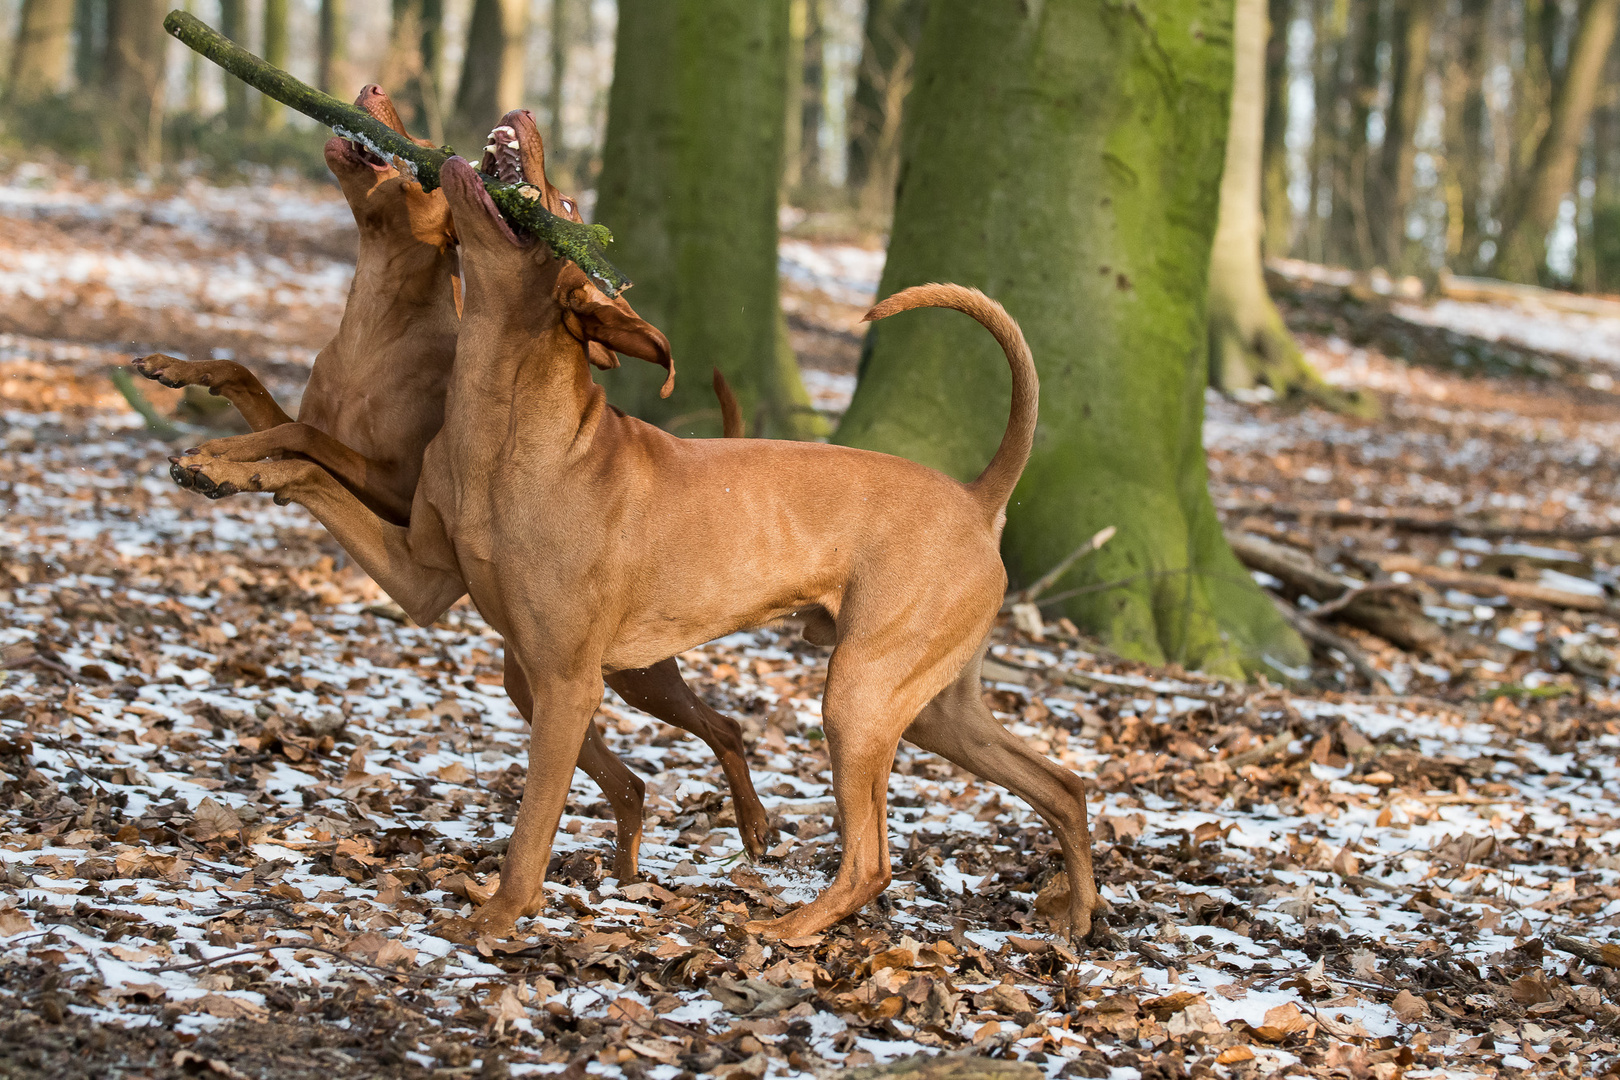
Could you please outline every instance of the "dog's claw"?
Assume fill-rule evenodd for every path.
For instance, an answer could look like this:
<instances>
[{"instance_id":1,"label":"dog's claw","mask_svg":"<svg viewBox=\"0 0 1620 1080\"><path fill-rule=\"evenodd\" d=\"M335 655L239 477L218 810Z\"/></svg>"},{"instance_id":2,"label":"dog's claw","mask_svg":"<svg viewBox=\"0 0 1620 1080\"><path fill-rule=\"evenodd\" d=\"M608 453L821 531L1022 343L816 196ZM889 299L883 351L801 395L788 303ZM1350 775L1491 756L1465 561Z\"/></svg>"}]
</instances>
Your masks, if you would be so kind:
<instances>
[{"instance_id":1,"label":"dog's claw","mask_svg":"<svg viewBox=\"0 0 1620 1080\"><path fill-rule=\"evenodd\" d=\"M193 447L194 448L189 448L183 451L183 456L189 457L198 455L200 452L199 448ZM172 457L171 460L175 460Z\"/></svg>"}]
</instances>

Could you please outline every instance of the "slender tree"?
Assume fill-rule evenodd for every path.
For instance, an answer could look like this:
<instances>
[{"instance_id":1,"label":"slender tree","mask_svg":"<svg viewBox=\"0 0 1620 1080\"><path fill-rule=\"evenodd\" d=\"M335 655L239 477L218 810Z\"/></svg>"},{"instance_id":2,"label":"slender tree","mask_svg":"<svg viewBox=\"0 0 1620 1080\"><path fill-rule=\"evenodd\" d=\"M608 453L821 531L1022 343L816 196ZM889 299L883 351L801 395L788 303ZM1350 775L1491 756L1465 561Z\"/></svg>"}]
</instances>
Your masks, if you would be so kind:
<instances>
[{"instance_id":1,"label":"slender tree","mask_svg":"<svg viewBox=\"0 0 1620 1080\"><path fill-rule=\"evenodd\" d=\"M1512 194L1504 216L1503 237L1492 270L1508 280L1537 281L1545 264L1547 235L1556 220L1560 203L1573 188L1579 151L1587 129L1620 12L1620 0L1589 0L1583 5L1563 76L1558 79L1548 121L1530 168Z\"/></svg>"},{"instance_id":2,"label":"slender tree","mask_svg":"<svg viewBox=\"0 0 1620 1080\"><path fill-rule=\"evenodd\" d=\"M1383 31L1379 0L1349 0L1349 30L1341 61L1345 66L1341 78L1347 103L1347 122L1340 133L1338 159L1335 164L1329 260L1363 269L1371 266L1377 257L1372 236L1368 197L1371 175L1368 127L1379 93L1378 55Z\"/></svg>"},{"instance_id":3,"label":"slender tree","mask_svg":"<svg viewBox=\"0 0 1620 1080\"><path fill-rule=\"evenodd\" d=\"M320 90L342 97L347 87L347 79L343 70L347 59L347 0L320 0L317 49L317 85Z\"/></svg>"},{"instance_id":4,"label":"slender tree","mask_svg":"<svg viewBox=\"0 0 1620 1080\"><path fill-rule=\"evenodd\" d=\"M614 74L596 217L615 231L612 258L637 284L628 297L639 313L670 336L679 373L672 398L657 397L660 379L648 380L637 364L606 373L605 381L617 405L680 432L718 434L721 423L705 376L712 365L725 372L747 416L762 421L765 432L800 437L824 430L808 405L780 312L776 265L778 192L787 106L782 69L788 46L788 0L621 0L616 49L621 60Z\"/></svg>"},{"instance_id":5,"label":"slender tree","mask_svg":"<svg viewBox=\"0 0 1620 1080\"><path fill-rule=\"evenodd\" d=\"M1212 248L1208 307L1211 382L1227 391L1265 383L1281 396L1300 396L1337 409L1347 409L1360 404L1327 384L1305 358L1266 289L1261 258L1263 219L1261 211L1264 86L1267 27L1266 0L1236 0L1233 31L1234 69L1224 168L1220 184L1219 217Z\"/></svg>"},{"instance_id":6,"label":"slender tree","mask_svg":"<svg viewBox=\"0 0 1620 1080\"><path fill-rule=\"evenodd\" d=\"M248 125L248 88L239 80L232 78L224 78L225 110L227 123L232 129L240 130ZM239 44L246 45L247 21L245 0L220 0L220 32Z\"/></svg>"},{"instance_id":7,"label":"slender tree","mask_svg":"<svg viewBox=\"0 0 1620 1080\"><path fill-rule=\"evenodd\" d=\"M150 173L161 163L161 129L165 67L168 39L161 24L168 7L168 0L108 0L108 42L105 77L110 106L101 113L105 165L111 171L121 171L133 165Z\"/></svg>"},{"instance_id":8,"label":"slender tree","mask_svg":"<svg viewBox=\"0 0 1620 1080\"><path fill-rule=\"evenodd\" d=\"M867 0L861 53L853 92L848 107L847 184L861 207L873 216L886 212L892 199L899 163L899 139L903 103L911 87L916 49L927 0Z\"/></svg>"},{"instance_id":9,"label":"slender tree","mask_svg":"<svg viewBox=\"0 0 1620 1080\"><path fill-rule=\"evenodd\" d=\"M1304 648L1227 548L1210 498L1200 436L1207 369L1206 294L1232 75L1232 4L1218 0L1168 0L1135 7L1094 0L1045 5L936 0L929 7L907 110L893 233L880 294L931 280L976 285L1005 304L1024 329L1041 374L1041 423L1032 457L1009 508L1003 550L1014 580L1031 582L1104 526L1117 526L1116 538L1057 585L1065 611L1126 655L1222 670L1302 661ZM899 454L967 479L991 458L1006 423L1009 378L1005 361L980 326L935 311L888 320L871 328L856 397L838 433L838 441Z\"/></svg>"},{"instance_id":10,"label":"slender tree","mask_svg":"<svg viewBox=\"0 0 1620 1080\"><path fill-rule=\"evenodd\" d=\"M1431 33L1435 14L1435 0L1406 0L1393 6L1391 93L1381 153L1377 205L1377 239L1383 264L1392 273L1402 272L1406 264L1406 217L1413 198L1413 181L1416 152L1415 137L1424 95Z\"/></svg>"},{"instance_id":11,"label":"slender tree","mask_svg":"<svg viewBox=\"0 0 1620 1080\"><path fill-rule=\"evenodd\" d=\"M1444 179L1447 191L1448 217L1446 248L1448 260L1454 265L1473 269L1481 240L1482 178L1486 162L1484 139L1487 119L1484 84L1487 50L1488 13L1475 4L1463 3L1454 17L1451 38L1452 49L1443 81L1444 127Z\"/></svg>"},{"instance_id":12,"label":"slender tree","mask_svg":"<svg viewBox=\"0 0 1620 1080\"><path fill-rule=\"evenodd\" d=\"M267 62L284 70L288 65L289 44L288 31L288 0L263 0L263 29L260 53ZM259 102L259 126L266 131L276 130L284 126L286 119L286 109L268 96L261 95Z\"/></svg>"},{"instance_id":13,"label":"slender tree","mask_svg":"<svg viewBox=\"0 0 1620 1080\"><path fill-rule=\"evenodd\" d=\"M807 29L807 6L810 0L788 0L789 19L788 42L784 66L786 96L784 101L785 115L783 166L781 187L784 200L795 196L801 183L802 148L802 102L804 82L804 54Z\"/></svg>"},{"instance_id":14,"label":"slender tree","mask_svg":"<svg viewBox=\"0 0 1620 1080\"><path fill-rule=\"evenodd\" d=\"M803 46L800 108L799 169L800 182L815 185L824 180L820 137L823 124L825 92L825 49L824 0L805 0L805 29Z\"/></svg>"},{"instance_id":15,"label":"slender tree","mask_svg":"<svg viewBox=\"0 0 1620 1080\"><path fill-rule=\"evenodd\" d=\"M74 0L74 72L77 86L87 89L104 85L107 36L107 0Z\"/></svg>"},{"instance_id":16,"label":"slender tree","mask_svg":"<svg viewBox=\"0 0 1620 1080\"><path fill-rule=\"evenodd\" d=\"M566 167L566 157L563 114L565 89L567 80L569 48L572 42L573 25L571 0L551 0L550 41L550 68L546 104L548 116L547 154L548 168Z\"/></svg>"},{"instance_id":17,"label":"slender tree","mask_svg":"<svg viewBox=\"0 0 1620 1080\"><path fill-rule=\"evenodd\" d=\"M74 16L74 0L24 0L11 59L9 77L5 91L5 101L12 102L35 99L60 92L66 83L70 64L70 47Z\"/></svg>"},{"instance_id":18,"label":"slender tree","mask_svg":"<svg viewBox=\"0 0 1620 1080\"><path fill-rule=\"evenodd\" d=\"M469 26L466 49L456 97L454 128L458 139L480 136L505 112L523 105L525 97L524 72L528 6L525 0L474 0Z\"/></svg>"},{"instance_id":19,"label":"slender tree","mask_svg":"<svg viewBox=\"0 0 1620 1080\"><path fill-rule=\"evenodd\" d=\"M1262 158L1262 210L1264 217L1264 248L1268 254L1287 255L1291 249L1294 226L1294 215L1288 192L1289 174L1287 137L1289 96L1288 33L1295 0L1269 0L1264 80L1265 84L1264 131Z\"/></svg>"}]
</instances>

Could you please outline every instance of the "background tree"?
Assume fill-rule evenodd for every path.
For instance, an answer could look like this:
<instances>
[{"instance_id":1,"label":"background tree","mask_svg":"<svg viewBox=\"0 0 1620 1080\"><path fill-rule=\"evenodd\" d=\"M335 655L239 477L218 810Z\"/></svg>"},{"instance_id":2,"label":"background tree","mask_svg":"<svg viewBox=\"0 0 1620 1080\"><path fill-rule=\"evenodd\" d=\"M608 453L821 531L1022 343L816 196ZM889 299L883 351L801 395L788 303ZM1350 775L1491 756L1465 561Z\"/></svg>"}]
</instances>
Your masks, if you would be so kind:
<instances>
[{"instance_id":1,"label":"background tree","mask_svg":"<svg viewBox=\"0 0 1620 1080\"><path fill-rule=\"evenodd\" d=\"M7 103L30 100L55 94L64 89L69 74L74 10L73 0L23 0L4 98Z\"/></svg>"},{"instance_id":2,"label":"background tree","mask_svg":"<svg viewBox=\"0 0 1620 1080\"><path fill-rule=\"evenodd\" d=\"M248 88L238 80L226 78L224 82L225 106L225 118L228 126L238 130L244 128L248 121ZM247 18L245 0L220 0L220 31L237 43L246 45Z\"/></svg>"},{"instance_id":3,"label":"background tree","mask_svg":"<svg viewBox=\"0 0 1620 1080\"><path fill-rule=\"evenodd\" d=\"M394 0L392 7L392 29L383 83L395 88L393 96L405 122L437 143L445 142L446 134L442 105L444 38L444 0ZM483 122L482 130L463 132L466 138L482 146L482 137L504 108Z\"/></svg>"},{"instance_id":4,"label":"background tree","mask_svg":"<svg viewBox=\"0 0 1620 1080\"><path fill-rule=\"evenodd\" d=\"M1423 99L1436 0L1404 0L1392 7L1390 99L1385 121L1377 205L1382 219L1376 232L1381 262L1392 273L1402 272L1406 265L1407 211L1413 200L1413 176L1416 153L1415 138Z\"/></svg>"},{"instance_id":5,"label":"background tree","mask_svg":"<svg viewBox=\"0 0 1620 1080\"><path fill-rule=\"evenodd\" d=\"M798 438L820 430L786 340L777 282L777 211L786 110L783 62L788 50L788 0L621 0L617 38L618 55L637 59L617 66L613 82L596 217L614 228L613 259L637 283L629 298L640 314L669 334L680 376L668 401L657 398L658 384L639 363L606 374L611 396L622 408L684 433L718 434L719 416L706 375L712 365L724 371L748 417L757 418L767 433Z\"/></svg>"},{"instance_id":6,"label":"background tree","mask_svg":"<svg viewBox=\"0 0 1620 1080\"><path fill-rule=\"evenodd\" d=\"M1031 581L1104 526L1117 526L1117 537L1057 587L1079 588L1062 609L1127 655L1233 672L1241 665L1301 661L1304 649L1228 550L1210 500L1200 436L1207 363L1205 297L1231 86L1231 5L1217 0L1174 0L1130 9L1095 0L1044 6L937 0L930 5L905 123L902 176L881 296L922 281L945 280L975 285L1002 301L1023 326L1041 372L1041 423L1034 453L1010 507L1003 551L1014 580ZM896 453L970 479L988 462L1006 422L1009 378L1004 360L980 326L948 313L931 312L885 321L872 329L854 402L838 433L838 441Z\"/></svg>"},{"instance_id":7,"label":"background tree","mask_svg":"<svg viewBox=\"0 0 1620 1080\"><path fill-rule=\"evenodd\" d=\"M1291 247L1293 230L1293 210L1289 196L1289 169L1287 136L1290 83L1288 65L1290 19L1295 5L1291 0L1269 0L1265 54L1264 89L1264 134L1262 156L1262 210L1265 222L1264 247L1268 254L1287 254Z\"/></svg>"},{"instance_id":8,"label":"background tree","mask_svg":"<svg viewBox=\"0 0 1620 1080\"><path fill-rule=\"evenodd\" d=\"M104 71L109 106L100 112L104 166L111 172L121 172L133 165L148 173L160 166L165 67L168 39L162 28L162 20L168 9L168 0L107 0L107 52Z\"/></svg>"},{"instance_id":9,"label":"background tree","mask_svg":"<svg viewBox=\"0 0 1620 1080\"><path fill-rule=\"evenodd\" d=\"M347 0L320 0L317 47L317 88L337 96L343 96L349 80L345 71L347 56Z\"/></svg>"},{"instance_id":10,"label":"background tree","mask_svg":"<svg viewBox=\"0 0 1620 1080\"><path fill-rule=\"evenodd\" d=\"M288 29L288 0L263 0L263 27L261 54L267 62L277 67L285 69L288 63L289 48ZM268 96L259 95L259 125L266 131L278 130L286 123L286 109Z\"/></svg>"},{"instance_id":11,"label":"background tree","mask_svg":"<svg viewBox=\"0 0 1620 1080\"><path fill-rule=\"evenodd\" d=\"M469 146L481 139L504 112L523 105L528 6L525 0L474 0L468 28L465 53L456 97L453 138Z\"/></svg>"},{"instance_id":12,"label":"background tree","mask_svg":"<svg viewBox=\"0 0 1620 1080\"><path fill-rule=\"evenodd\" d=\"M928 0L867 0L860 56L848 109L847 186L856 205L869 216L882 216L890 210L898 169L902 106L912 84L916 50Z\"/></svg>"},{"instance_id":13,"label":"background tree","mask_svg":"<svg viewBox=\"0 0 1620 1080\"><path fill-rule=\"evenodd\" d=\"M1324 382L1304 357L1267 290L1261 257L1264 220L1261 211L1267 29L1266 0L1236 0L1233 27L1234 73L1224 165L1220 183L1219 215L1210 264L1209 311L1210 370L1213 385L1228 390L1268 385L1280 396L1297 395L1342 410L1357 404Z\"/></svg>"},{"instance_id":14,"label":"background tree","mask_svg":"<svg viewBox=\"0 0 1620 1080\"><path fill-rule=\"evenodd\" d=\"M1518 281L1537 281L1546 260L1546 238L1558 215L1560 202L1573 190L1579 149L1586 133L1602 75L1615 34L1620 0L1586 0L1580 10L1578 28L1570 46L1567 66L1556 86L1547 123L1530 167L1511 198L1504 216L1503 237L1493 269L1499 276Z\"/></svg>"}]
</instances>

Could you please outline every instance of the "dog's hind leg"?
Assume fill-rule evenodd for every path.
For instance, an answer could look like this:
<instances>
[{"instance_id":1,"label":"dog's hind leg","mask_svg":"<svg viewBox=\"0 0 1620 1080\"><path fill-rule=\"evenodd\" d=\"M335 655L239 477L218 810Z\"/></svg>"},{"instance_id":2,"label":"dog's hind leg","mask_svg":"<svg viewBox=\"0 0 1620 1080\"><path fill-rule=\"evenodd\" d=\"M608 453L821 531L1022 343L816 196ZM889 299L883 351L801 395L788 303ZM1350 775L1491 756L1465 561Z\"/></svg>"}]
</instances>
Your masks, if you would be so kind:
<instances>
[{"instance_id":1,"label":"dog's hind leg","mask_svg":"<svg viewBox=\"0 0 1620 1080\"><path fill-rule=\"evenodd\" d=\"M248 369L233 361L185 361L163 354L152 354L132 361L131 366L140 374L170 387L196 385L208 388L212 394L223 396L235 407L255 432L293 422L261 383Z\"/></svg>"},{"instance_id":2,"label":"dog's hind leg","mask_svg":"<svg viewBox=\"0 0 1620 1080\"><path fill-rule=\"evenodd\" d=\"M1052 827L1062 847L1069 884L1068 936L1079 941L1088 935L1094 914L1103 906L1095 885L1083 781L1078 776L1036 752L1010 732L995 717L982 699L980 671L985 649L983 645L960 675L923 708L904 735L908 741L1013 792L1032 806Z\"/></svg>"},{"instance_id":3,"label":"dog's hind leg","mask_svg":"<svg viewBox=\"0 0 1620 1080\"><path fill-rule=\"evenodd\" d=\"M769 818L755 790L747 764L741 729L736 720L711 708L697 696L685 682L673 657L646 668L622 670L606 677L607 684L631 706L700 737L715 753L730 786L740 837L748 853L756 859L764 854L770 838Z\"/></svg>"}]
</instances>

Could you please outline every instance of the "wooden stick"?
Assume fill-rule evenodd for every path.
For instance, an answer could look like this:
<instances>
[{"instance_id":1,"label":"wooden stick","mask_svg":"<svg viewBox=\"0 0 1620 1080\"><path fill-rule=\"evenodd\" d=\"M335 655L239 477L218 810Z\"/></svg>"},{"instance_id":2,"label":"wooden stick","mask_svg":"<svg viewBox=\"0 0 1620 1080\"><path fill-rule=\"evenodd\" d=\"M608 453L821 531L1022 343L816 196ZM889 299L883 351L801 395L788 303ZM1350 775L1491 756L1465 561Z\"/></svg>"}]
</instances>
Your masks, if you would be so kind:
<instances>
[{"instance_id":1,"label":"wooden stick","mask_svg":"<svg viewBox=\"0 0 1620 1080\"><path fill-rule=\"evenodd\" d=\"M1254 502L1220 504L1222 513L1264 516L1288 519L1317 519L1336 525L1381 525L1408 532L1443 534L1457 533L1487 538L1561 539L1575 541L1620 536L1620 524L1604 526L1546 527L1511 526L1473 522L1457 518L1430 518L1393 514L1364 509L1340 510L1335 508Z\"/></svg>"},{"instance_id":2,"label":"wooden stick","mask_svg":"<svg viewBox=\"0 0 1620 1080\"><path fill-rule=\"evenodd\" d=\"M455 153L450 147L423 148L357 107L317 90L246 50L189 13L173 9L164 20L164 29L179 41L269 97L329 127L340 136L359 143L412 175L427 192L440 186L440 168ZM545 241L556 255L576 263L609 297L615 297L632 283L608 261L603 249L612 237L604 226L579 224L553 214L542 205L535 188L526 183L506 184L480 173L480 178L495 205L514 228Z\"/></svg>"},{"instance_id":3,"label":"wooden stick","mask_svg":"<svg viewBox=\"0 0 1620 1080\"><path fill-rule=\"evenodd\" d=\"M1427 565L1409 556L1390 556L1380 561L1381 568L1388 573L1404 572L1429 582L1481 595L1496 595L1523 602L1546 605L1554 608L1620 614L1620 608L1606 596L1577 593L1488 574L1482 574Z\"/></svg>"},{"instance_id":4,"label":"wooden stick","mask_svg":"<svg viewBox=\"0 0 1620 1080\"><path fill-rule=\"evenodd\" d=\"M1392 688L1387 675L1373 666L1367 654L1352 641L1327 629L1280 597L1272 596L1275 605L1284 618L1303 636L1310 640L1343 653L1354 669L1364 677L1375 690L1379 687Z\"/></svg>"},{"instance_id":5,"label":"wooden stick","mask_svg":"<svg viewBox=\"0 0 1620 1080\"><path fill-rule=\"evenodd\" d=\"M1009 611L1015 604L1032 602L1042 595L1066 573L1070 570L1079 559L1098 550L1116 534L1116 526L1107 526L1096 533L1028 587L1008 595L1002 607L1003 612Z\"/></svg>"}]
</instances>

